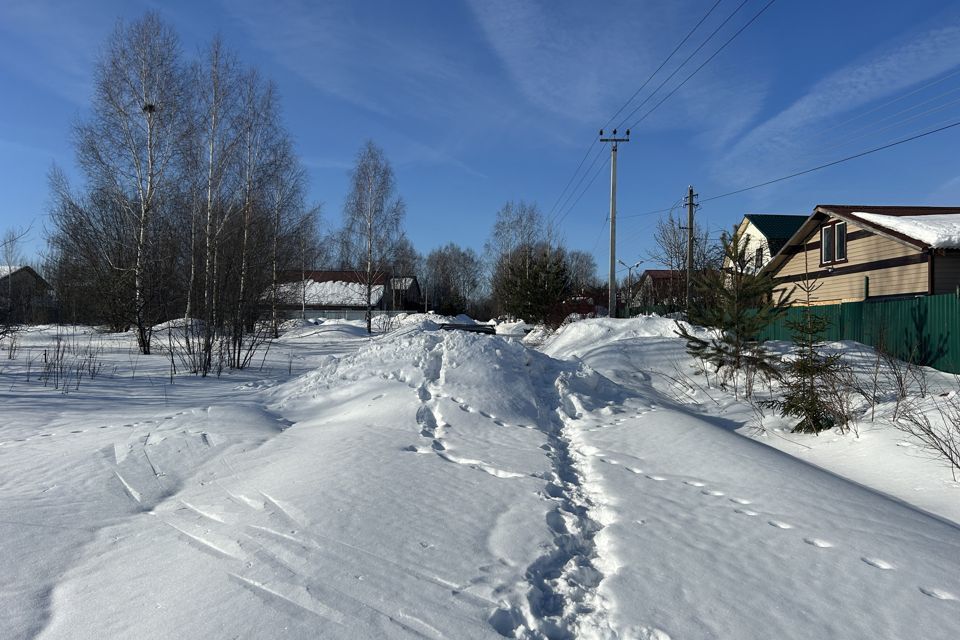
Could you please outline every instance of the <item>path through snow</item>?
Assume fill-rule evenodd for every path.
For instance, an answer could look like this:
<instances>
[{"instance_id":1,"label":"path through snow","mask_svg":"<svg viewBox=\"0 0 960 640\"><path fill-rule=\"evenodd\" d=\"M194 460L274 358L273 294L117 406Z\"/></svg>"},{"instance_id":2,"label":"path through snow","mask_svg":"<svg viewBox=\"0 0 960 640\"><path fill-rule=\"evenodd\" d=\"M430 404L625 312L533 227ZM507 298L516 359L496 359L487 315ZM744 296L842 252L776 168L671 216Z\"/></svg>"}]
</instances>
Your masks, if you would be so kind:
<instances>
[{"instance_id":1,"label":"path through snow","mask_svg":"<svg viewBox=\"0 0 960 640\"><path fill-rule=\"evenodd\" d=\"M346 332L311 352L312 328L291 336L287 346L304 375L276 384L294 360L277 344L273 377L183 386L180 396L131 410L132 400L110 404L111 389L91 386L103 407L78 392L84 412L19 382L0 432L0 522L5 584L16 585L1 596L9 614L0 625L5 637L80 638L122 637L491 638L954 638L960 621L960 528L734 433L735 424L672 398L664 363L683 360L682 345L663 326L640 323L630 341L603 340L604 323L592 320L578 340L554 340L542 354L500 337L431 331L412 325L371 341ZM48 415L30 406L43 398L60 404Z\"/></svg>"}]
</instances>

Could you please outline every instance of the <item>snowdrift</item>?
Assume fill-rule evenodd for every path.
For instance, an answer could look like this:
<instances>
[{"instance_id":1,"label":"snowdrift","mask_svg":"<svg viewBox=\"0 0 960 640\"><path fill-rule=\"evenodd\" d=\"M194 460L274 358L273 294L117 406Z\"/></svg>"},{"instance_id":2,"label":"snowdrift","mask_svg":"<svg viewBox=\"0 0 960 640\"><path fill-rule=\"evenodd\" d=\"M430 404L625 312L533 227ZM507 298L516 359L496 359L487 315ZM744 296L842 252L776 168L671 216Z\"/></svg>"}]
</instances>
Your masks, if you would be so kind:
<instances>
[{"instance_id":1,"label":"snowdrift","mask_svg":"<svg viewBox=\"0 0 960 640\"><path fill-rule=\"evenodd\" d=\"M711 331L687 323L658 316L642 316L630 319L614 319L606 318L586 319L561 326L552 337L547 338L541 350L552 357L561 358L571 358L582 357L586 352L608 343L641 338L677 338L677 327L679 323L694 334L709 338Z\"/></svg>"}]
</instances>

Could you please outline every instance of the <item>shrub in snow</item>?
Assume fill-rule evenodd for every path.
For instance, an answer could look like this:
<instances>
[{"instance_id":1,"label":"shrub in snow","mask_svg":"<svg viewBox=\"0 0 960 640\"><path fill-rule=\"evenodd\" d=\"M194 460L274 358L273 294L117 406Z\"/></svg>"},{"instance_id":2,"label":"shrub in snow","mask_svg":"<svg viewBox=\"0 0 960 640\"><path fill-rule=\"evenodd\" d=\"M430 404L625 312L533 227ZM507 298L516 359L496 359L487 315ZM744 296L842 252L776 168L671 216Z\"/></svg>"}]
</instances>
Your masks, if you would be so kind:
<instances>
[{"instance_id":1,"label":"shrub in snow","mask_svg":"<svg viewBox=\"0 0 960 640\"><path fill-rule=\"evenodd\" d=\"M924 411L919 402L906 402L899 419L894 423L896 427L918 439L927 450L935 455L944 459L950 465L954 480L957 481L957 472L960 468L960 397L955 390L944 395L942 400L934 400L935 411Z\"/></svg>"}]
</instances>

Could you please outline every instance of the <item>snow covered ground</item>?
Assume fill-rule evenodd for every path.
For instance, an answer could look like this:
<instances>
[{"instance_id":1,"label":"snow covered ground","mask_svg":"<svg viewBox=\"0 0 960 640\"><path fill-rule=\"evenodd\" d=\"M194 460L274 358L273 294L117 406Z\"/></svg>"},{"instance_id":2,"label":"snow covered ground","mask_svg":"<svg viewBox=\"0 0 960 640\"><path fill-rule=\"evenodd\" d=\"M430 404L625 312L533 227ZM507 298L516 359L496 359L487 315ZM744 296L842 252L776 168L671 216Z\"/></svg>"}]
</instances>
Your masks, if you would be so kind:
<instances>
[{"instance_id":1,"label":"snow covered ground","mask_svg":"<svg viewBox=\"0 0 960 640\"><path fill-rule=\"evenodd\" d=\"M727 393L678 379L688 362L670 320L586 320L568 326L535 351L515 337L436 331L436 320L411 315L392 334L367 338L357 322L297 326L272 345L262 366L216 378L169 377L169 358L137 356L132 336L46 328L21 334L17 358L0 363L0 638L495 638L956 638L960 632L960 491L945 468L924 458L881 422L862 426L860 435L787 436L773 419L763 437L749 437L750 408ZM37 380L44 352L51 354L59 333L70 360L88 371L64 393Z\"/></svg>"}]
</instances>

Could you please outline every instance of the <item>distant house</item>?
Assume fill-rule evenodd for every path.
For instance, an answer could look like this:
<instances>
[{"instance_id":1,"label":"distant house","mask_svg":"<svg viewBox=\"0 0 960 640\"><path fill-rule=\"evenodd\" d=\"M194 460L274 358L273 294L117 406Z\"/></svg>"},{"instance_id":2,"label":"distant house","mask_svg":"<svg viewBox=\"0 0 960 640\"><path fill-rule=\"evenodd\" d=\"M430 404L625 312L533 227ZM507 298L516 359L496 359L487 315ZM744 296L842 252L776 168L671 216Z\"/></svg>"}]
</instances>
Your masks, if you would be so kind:
<instances>
[{"instance_id":1,"label":"distant house","mask_svg":"<svg viewBox=\"0 0 960 640\"><path fill-rule=\"evenodd\" d=\"M421 304L422 296L421 290L417 278L412 276L394 277L389 278L390 308L397 310L417 310Z\"/></svg>"},{"instance_id":2,"label":"distant house","mask_svg":"<svg viewBox=\"0 0 960 640\"><path fill-rule=\"evenodd\" d=\"M32 267L25 266L0 265L0 321L7 323L47 322L52 306L52 287Z\"/></svg>"},{"instance_id":3,"label":"distant house","mask_svg":"<svg viewBox=\"0 0 960 640\"><path fill-rule=\"evenodd\" d=\"M830 304L880 298L906 297L954 292L960 284L960 207L871 206L867 205L819 205L763 269L773 275L777 283L776 290L784 293L793 304L802 303L795 284L807 278L816 280L820 285L811 298L814 304Z\"/></svg>"},{"instance_id":4,"label":"distant house","mask_svg":"<svg viewBox=\"0 0 960 640\"><path fill-rule=\"evenodd\" d=\"M632 306L642 308L661 307L680 308L685 295L685 276L684 271L664 269L647 269L641 275L638 282L635 286Z\"/></svg>"},{"instance_id":5,"label":"distant house","mask_svg":"<svg viewBox=\"0 0 960 640\"><path fill-rule=\"evenodd\" d=\"M365 311L367 304L366 272L346 271L289 271L281 274L281 285L278 298L282 301L280 306L283 311L297 311L303 309L309 311ZM385 273L377 273L371 282L370 303L373 309L382 311L391 310L414 311L421 304L420 287L415 277L393 277Z\"/></svg>"},{"instance_id":6,"label":"distant house","mask_svg":"<svg viewBox=\"0 0 960 640\"><path fill-rule=\"evenodd\" d=\"M781 249L803 224L809 216L792 214L750 214L744 216L736 231L745 245L746 256L750 261L751 271L760 271ZM729 260L725 258L725 267L730 268Z\"/></svg>"}]
</instances>

